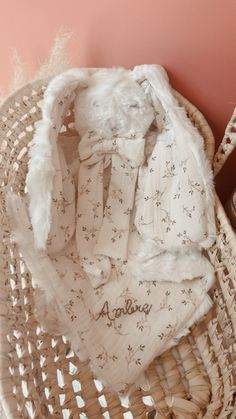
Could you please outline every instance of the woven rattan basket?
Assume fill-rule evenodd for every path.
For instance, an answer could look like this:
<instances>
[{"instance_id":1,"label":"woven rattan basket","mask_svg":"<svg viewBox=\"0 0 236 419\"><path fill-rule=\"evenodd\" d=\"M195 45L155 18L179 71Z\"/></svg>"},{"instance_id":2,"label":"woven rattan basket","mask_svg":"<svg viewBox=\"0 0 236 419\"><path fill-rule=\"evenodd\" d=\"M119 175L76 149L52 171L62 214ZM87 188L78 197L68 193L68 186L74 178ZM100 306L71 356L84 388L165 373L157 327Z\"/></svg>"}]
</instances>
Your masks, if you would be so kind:
<instances>
[{"instance_id":1,"label":"woven rattan basket","mask_svg":"<svg viewBox=\"0 0 236 419\"><path fill-rule=\"evenodd\" d=\"M5 210L5 193L10 188L20 194L24 194L28 155L28 147L33 135L34 123L41 118L41 110L40 105L48 80L41 80L29 84L19 90L6 100L0 109L0 134L1 146L0 157L1 167L0 174L1 196L1 229L0 324L0 390L1 400L7 419L33 418L37 419L50 418L140 418L236 418L236 378L235 374L236 360L236 303L235 299L236 279L236 237L216 195L216 211L218 234L216 244L210 249L210 258L216 269L216 281L210 292L214 305L210 312L196 325L191 329L191 334L181 339L178 345L154 360L147 370L150 386L149 391L136 390L130 399L130 407L121 405L119 399L104 388L93 376L87 363L82 363L74 355L65 337L52 336L42 331L34 316L34 291L31 281L31 276L15 246L10 241L9 223ZM232 118L221 146L214 159L214 139L211 131L202 114L181 95L175 92L180 104L186 108L189 116L204 137L206 154L214 164L215 174L220 170L235 144L236 113ZM68 135L73 134L69 116L64 122Z\"/></svg>"}]
</instances>

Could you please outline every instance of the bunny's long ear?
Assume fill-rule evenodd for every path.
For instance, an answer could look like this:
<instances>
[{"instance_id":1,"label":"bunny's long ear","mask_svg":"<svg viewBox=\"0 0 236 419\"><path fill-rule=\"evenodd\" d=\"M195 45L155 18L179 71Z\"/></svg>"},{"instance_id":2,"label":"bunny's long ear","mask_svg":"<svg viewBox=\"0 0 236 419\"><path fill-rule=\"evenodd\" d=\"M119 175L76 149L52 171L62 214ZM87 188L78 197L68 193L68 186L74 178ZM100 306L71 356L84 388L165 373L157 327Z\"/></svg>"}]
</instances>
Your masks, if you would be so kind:
<instances>
[{"instance_id":1,"label":"bunny's long ear","mask_svg":"<svg viewBox=\"0 0 236 419\"><path fill-rule=\"evenodd\" d=\"M138 204L136 220L136 224L139 231L144 237L158 241L162 250L177 248L189 244L207 248L215 241L214 200L213 175L210 164L205 155L203 138L189 118L184 108L180 106L174 95L165 70L159 65L139 65L134 68L132 75L137 82L144 88L145 92L151 99L154 109L158 112L160 103L165 112L165 120L164 129L158 134L152 155L148 162L148 169L143 181L143 197Z\"/></svg>"},{"instance_id":2,"label":"bunny's long ear","mask_svg":"<svg viewBox=\"0 0 236 419\"><path fill-rule=\"evenodd\" d=\"M35 124L36 128L29 154L28 173L26 179L26 186L30 199L29 211L35 239L35 246L39 249L45 249L47 240L51 225L51 214L52 192L59 196L62 189L62 181L61 154L58 149L57 138L62 126L63 120L66 115L71 104L74 100L79 89L84 88L88 86L89 74L86 69L70 69L52 79L45 91L42 112L42 119ZM55 177L57 181L55 185Z\"/></svg>"},{"instance_id":3,"label":"bunny's long ear","mask_svg":"<svg viewBox=\"0 0 236 419\"><path fill-rule=\"evenodd\" d=\"M132 72L132 76L137 82L141 84L144 89L146 94L151 98L154 108L157 112L159 111L160 103L167 114L171 124L174 128L176 132L180 131L192 136L197 145L201 147L203 140L197 129L193 125L188 117L184 108L179 106L178 102L173 93L166 70L162 66L153 64L154 65L141 65L135 66Z\"/></svg>"}]
</instances>

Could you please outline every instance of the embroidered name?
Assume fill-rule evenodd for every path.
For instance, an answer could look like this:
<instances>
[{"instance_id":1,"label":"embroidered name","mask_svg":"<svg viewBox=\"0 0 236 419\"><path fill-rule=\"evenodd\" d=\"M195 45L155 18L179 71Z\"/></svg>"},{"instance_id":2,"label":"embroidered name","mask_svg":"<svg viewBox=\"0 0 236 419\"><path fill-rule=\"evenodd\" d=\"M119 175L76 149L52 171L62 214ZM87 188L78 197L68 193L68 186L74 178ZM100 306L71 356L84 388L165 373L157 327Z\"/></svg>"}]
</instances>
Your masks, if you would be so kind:
<instances>
[{"instance_id":1,"label":"embroidered name","mask_svg":"<svg viewBox=\"0 0 236 419\"><path fill-rule=\"evenodd\" d=\"M125 299L125 306L123 307L118 307L111 310L110 310L109 306L109 302L106 300L101 310L100 311L94 319L97 321L101 317L106 317L111 321L116 321L114 320L124 315L131 315L137 312L148 314L150 314L149 313L152 307L152 303L150 306L148 303L141 305L135 303L136 300L132 301L131 299L127 299L126 301Z\"/></svg>"}]
</instances>

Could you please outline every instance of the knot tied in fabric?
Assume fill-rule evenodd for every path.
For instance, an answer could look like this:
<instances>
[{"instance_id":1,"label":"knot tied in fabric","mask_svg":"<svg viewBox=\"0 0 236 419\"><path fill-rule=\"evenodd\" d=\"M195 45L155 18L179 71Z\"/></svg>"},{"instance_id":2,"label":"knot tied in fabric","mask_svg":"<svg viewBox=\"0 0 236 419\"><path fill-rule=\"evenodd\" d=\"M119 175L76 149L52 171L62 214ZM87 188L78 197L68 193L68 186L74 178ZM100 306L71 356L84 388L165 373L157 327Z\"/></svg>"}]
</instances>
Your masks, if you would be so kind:
<instances>
[{"instance_id":1,"label":"knot tied in fabric","mask_svg":"<svg viewBox=\"0 0 236 419\"><path fill-rule=\"evenodd\" d=\"M77 225L76 234L77 246L84 270L86 271L95 287L100 285L108 280L111 272L111 263L110 258L126 260L130 226L130 216L134 203L135 188L139 166L143 163L145 139L133 133L124 137L114 136L109 139L100 136L93 131L89 131L82 137L79 147L80 169L79 168L78 188ZM104 170L110 166L110 179L106 201L104 194Z\"/></svg>"}]
</instances>

